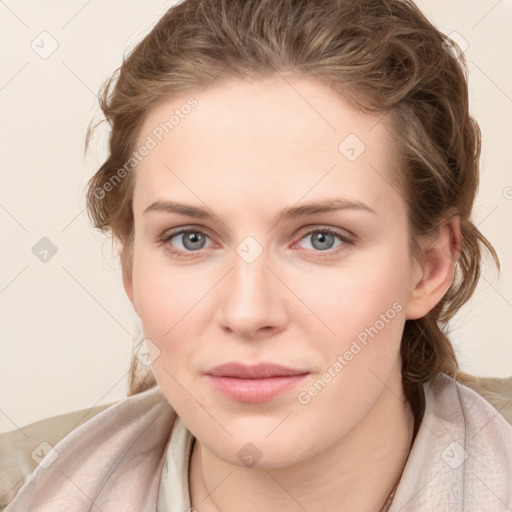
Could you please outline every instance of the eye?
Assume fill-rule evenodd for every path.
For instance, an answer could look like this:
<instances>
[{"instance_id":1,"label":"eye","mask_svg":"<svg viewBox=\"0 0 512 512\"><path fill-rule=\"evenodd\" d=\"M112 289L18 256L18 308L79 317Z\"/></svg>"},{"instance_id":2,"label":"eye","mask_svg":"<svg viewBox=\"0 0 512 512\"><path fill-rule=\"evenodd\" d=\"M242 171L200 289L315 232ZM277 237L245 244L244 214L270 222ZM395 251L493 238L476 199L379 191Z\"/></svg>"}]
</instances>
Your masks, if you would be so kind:
<instances>
[{"instance_id":1,"label":"eye","mask_svg":"<svg viewBox=\"0 0 512 512\"><path fill-rule=\"evenodd\" d=\"M317 227L314 229L310 229L302 235L301 240L310 238L312 249L316 252L329 252L326 256L330 256L338 254L347 249L347 245L352 245L356 242L352 237L343 232L334 229L329 227ZM333 246L337 237L340 242L337 246Z\"/></svg>"},{"instance_id":2,"label":"eye","mask_svg":"<svg viewBox=\"0 0 512 512\"><path fill-rule=\"evenodd\" d=\"M187 229L182 229L165 233L161 238L161 242L165 243L168 250L173 253L179 254L197 252L205 247L206 239L210 237L205 232L196 228L189 228ZM181 246L176 249L175 243L171 243L174 238L179 242L181 242Z\"/></svg>"},{"instance_id":3,"label":"eye","mask_svg":"<svg viewBox=\"0 0 512 512\"><path fill-rule=\"evenodd\" d=\"M321 257L327 257L336 255L348 249L347 245L355 245L355 239L344 232L328 227L316 227L303 232L300 241L310 237L312 249L311 250L318 253L327 253L325 256L322 254ZM206 242L210 237L201 229L189 227L166 232L159 239L165 246L168 251L175 255L186 257L193 256L193 252L198 252L206 247ZM333 246L337 237L340 242L337 246ZM176 239L175 243L172 239Z\"/></svg>"}]
</instances>

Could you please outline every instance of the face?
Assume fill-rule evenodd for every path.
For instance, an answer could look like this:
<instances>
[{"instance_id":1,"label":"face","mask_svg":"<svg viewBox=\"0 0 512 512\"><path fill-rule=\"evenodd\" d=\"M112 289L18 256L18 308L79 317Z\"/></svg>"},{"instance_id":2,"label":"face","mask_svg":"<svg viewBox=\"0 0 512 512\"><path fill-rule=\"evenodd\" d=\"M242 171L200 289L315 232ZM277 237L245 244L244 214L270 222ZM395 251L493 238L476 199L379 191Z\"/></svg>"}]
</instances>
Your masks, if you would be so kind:
<instances>
[{"instance_id":1,"label":"face","mask_svg":"<svg viewBox=\"0 0 512 512\"><path fill-rule=\"evenodd\" d=\"M154 353L153 372L166 398L203 446L224 460L240 465L244 449L262 453L261 464L271 468L310 458L328 448L362 422L387 391L385 383L400 389L399 347L411 292L419 278L409 252L406 205L395 183L396 159L388 120L358 112L326 86L312 80L279 78L256 82L231 81L160 104L145 119L137 144L152 146L136 167L133 207L135 223L133 271L124 283ZM267 377L214 369L230 362L248 366L274 364L296 371L268 369ZM171 131L161 130L176 109L182 113ZM191 95L198 101L194 108L182 109Z\"/></svg>"}]
</instances>

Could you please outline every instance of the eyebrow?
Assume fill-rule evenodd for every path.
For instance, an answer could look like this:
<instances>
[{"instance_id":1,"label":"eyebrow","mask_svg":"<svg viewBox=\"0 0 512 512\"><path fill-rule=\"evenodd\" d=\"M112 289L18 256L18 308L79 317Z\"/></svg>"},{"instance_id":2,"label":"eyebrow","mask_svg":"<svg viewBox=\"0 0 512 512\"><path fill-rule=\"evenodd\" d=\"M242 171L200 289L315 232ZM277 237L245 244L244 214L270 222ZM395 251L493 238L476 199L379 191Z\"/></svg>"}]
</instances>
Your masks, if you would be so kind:
<instances>
[{"instance_id":1,"label":"eyebrow","mask_svg":"<svg viewBox=\"0 0 512 512\"><path fill-rule=\"evenodd\" d=\"M297 206L284 208L276 217L275 224L290 219L295 219L317 214L327 213L350 209L365 211L373 214L377 214L375 210L366 204L356 200L350 200L342 198L332 198L319 201L307 203ZM207 209L186 204L174 201L158 200L146 208L143 213L156 212L161 212L174 213L198 219L213 219L214 217Z\"/></svg>"}]
</instances>

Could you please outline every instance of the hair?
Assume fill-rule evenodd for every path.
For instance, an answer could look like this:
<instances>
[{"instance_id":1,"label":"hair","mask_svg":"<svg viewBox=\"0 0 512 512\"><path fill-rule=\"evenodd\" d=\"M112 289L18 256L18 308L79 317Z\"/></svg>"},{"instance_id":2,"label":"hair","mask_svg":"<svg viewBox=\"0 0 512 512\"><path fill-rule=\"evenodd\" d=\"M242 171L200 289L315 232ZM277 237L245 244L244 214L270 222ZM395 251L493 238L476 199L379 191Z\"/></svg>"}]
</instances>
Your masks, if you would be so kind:
<instances>
[{"instance_id":1,"label":"hair","mask_svg":"<svg viewBox=\"0 0 512 512\"><path fill-rule=\"evenodd\" d=\"M460 252L451 286L440 302L425 317L406 321L401 342L402 380L406 398L411 400L421 383L431 381L439 371L455 378L460 374L455 353L448 337L447 322L473 294L480 275L482 248L489 250L499 270L498 256L490 243L470 220L479 180L480 132L478 125L469 113L466 61L460 48L435 27L410 0L185 0L171 7L149 33L123 60L122 64L101 88L100 103L105 119L110 124L109 157L88 183L87 204L89 215L95 227L111 234L118 243L123 274L130 275L132 270L134 223L132 205L135 173L120 173L132 156L142 123L150 110L160 102L210 85L234 79L255 80L286 74L314 79L327 85L361 112L389 116L400 161L396 175L408 209L408 222L412 253L420 256L417 240L435 233L449 218L458 217L461 231ZM134 355L130 370L129 396L157 385L151 369L140 364ZM86 146L96 125L89 127Z\"/></svg>"}]
</instances>

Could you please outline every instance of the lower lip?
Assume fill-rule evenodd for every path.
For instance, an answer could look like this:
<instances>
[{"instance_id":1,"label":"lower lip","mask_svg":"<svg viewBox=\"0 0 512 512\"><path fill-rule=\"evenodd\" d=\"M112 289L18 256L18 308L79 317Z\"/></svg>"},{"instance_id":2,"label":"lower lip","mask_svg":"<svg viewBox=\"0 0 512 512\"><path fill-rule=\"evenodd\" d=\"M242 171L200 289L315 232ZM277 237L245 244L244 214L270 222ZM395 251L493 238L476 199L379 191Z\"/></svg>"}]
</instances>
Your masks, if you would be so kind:
<instances>
[{"instance_id":1,"label":"lower lip","mask_svg":"<svg viewBox=\"0 0 512 512\"><path fill-rule=\"evenodd\" d=\"M207 375L214 388L230 398L238 401L250 403L258 403L267 401L291 389L308 374L298 375L248 379Z\"/></svg>"}]
</instances>

